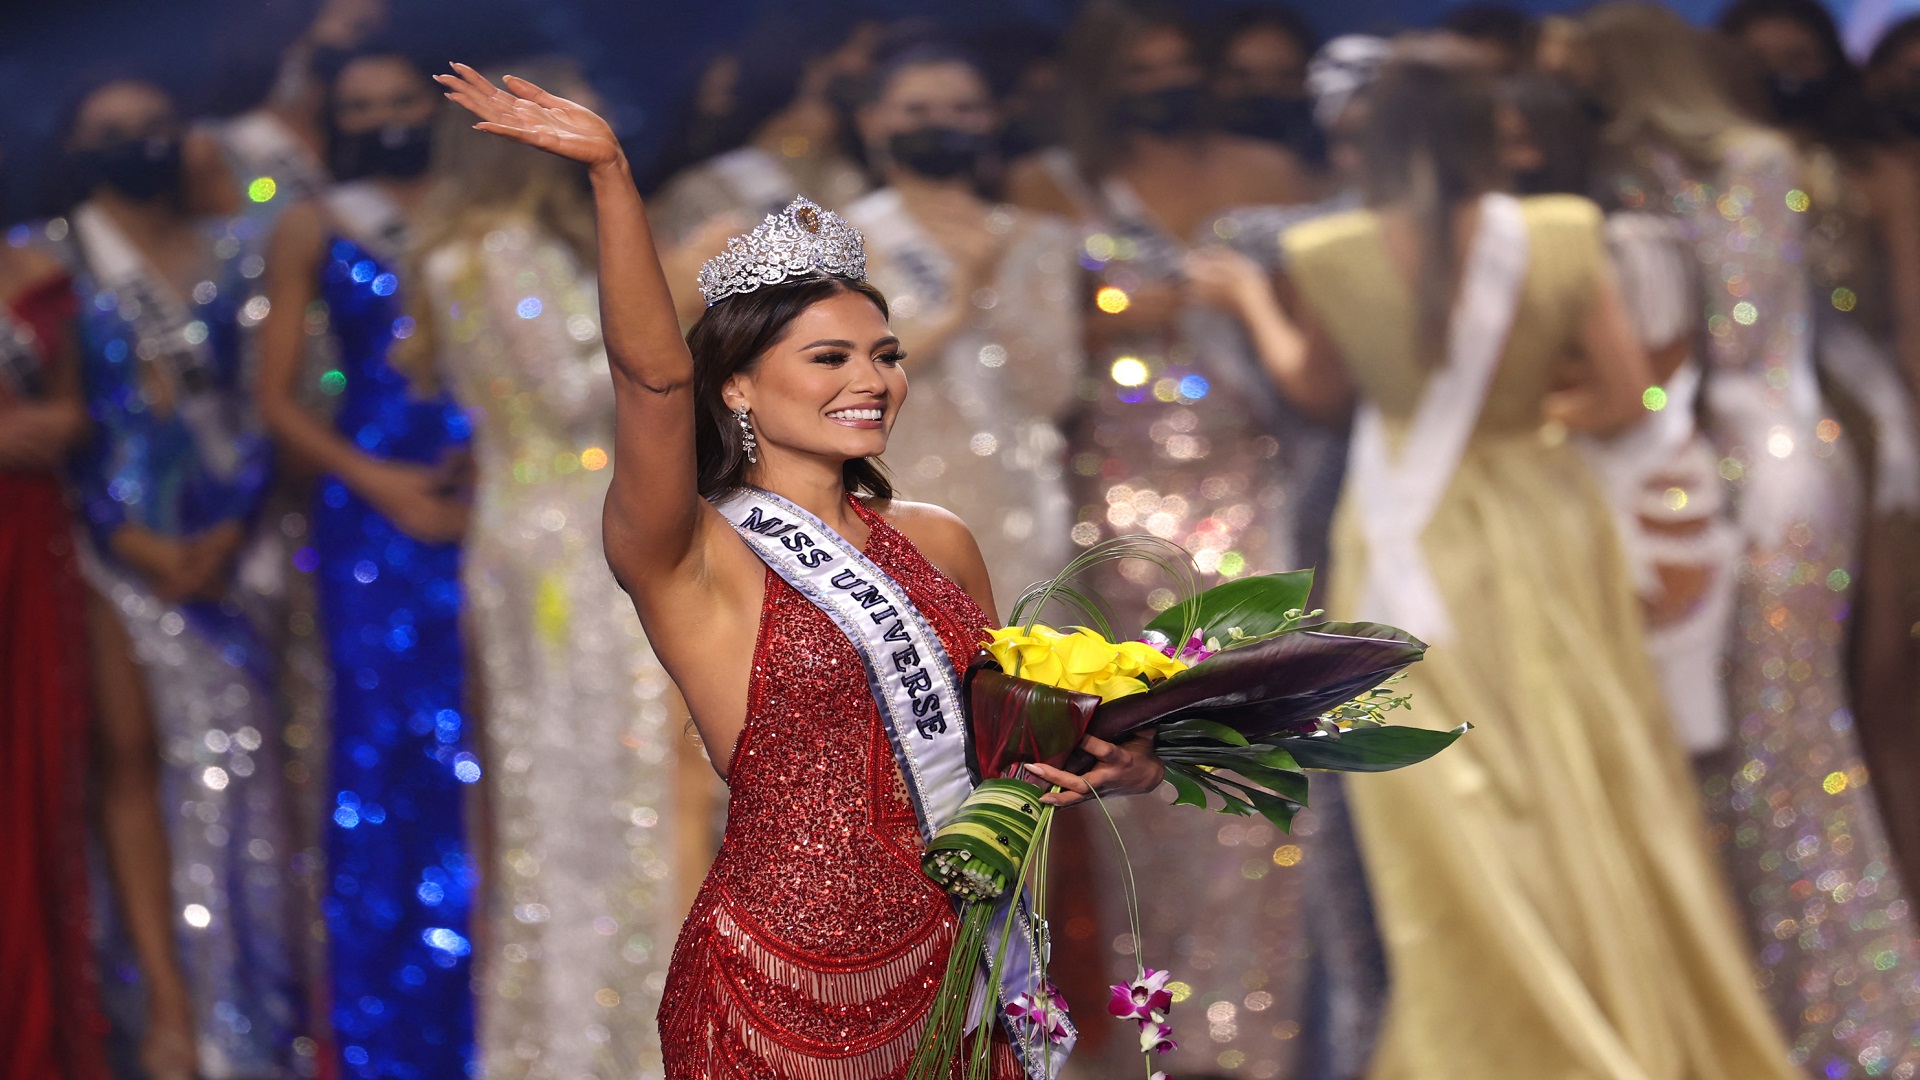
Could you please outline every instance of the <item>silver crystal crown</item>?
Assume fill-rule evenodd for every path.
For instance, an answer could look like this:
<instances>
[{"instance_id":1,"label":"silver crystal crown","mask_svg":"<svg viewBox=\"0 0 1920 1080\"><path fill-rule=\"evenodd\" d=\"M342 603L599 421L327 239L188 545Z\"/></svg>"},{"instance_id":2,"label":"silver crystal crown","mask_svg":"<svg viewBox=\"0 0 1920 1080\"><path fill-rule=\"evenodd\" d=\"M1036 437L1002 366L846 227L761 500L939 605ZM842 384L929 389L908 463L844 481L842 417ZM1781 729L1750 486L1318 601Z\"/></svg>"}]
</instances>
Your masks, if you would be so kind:
<instances>
[{"instance_id":1,"label":"silver crystal crown","mask_svg":"<svg viewBox=\"0 0 1920 1080\"><path fill-rule=\"evenodd\" d=\"M860 233L839 216L802 197L796 197L782 212L770 215L750 234L729 239L725 251L705 263L698 274L698 285L708 307L730 296L748 292L813 273L825 273L863 282L867 279L864 243Z\"/></svg>"}]
</instances>

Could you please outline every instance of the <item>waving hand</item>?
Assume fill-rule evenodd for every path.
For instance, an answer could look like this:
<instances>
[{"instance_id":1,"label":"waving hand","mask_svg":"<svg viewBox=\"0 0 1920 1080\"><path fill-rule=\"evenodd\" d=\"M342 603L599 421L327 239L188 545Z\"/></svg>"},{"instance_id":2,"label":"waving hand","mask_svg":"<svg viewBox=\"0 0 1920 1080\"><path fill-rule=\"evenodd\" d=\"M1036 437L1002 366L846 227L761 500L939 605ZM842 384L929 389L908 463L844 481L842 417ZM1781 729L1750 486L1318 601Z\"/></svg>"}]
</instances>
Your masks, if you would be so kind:
<instances>
[{"instance_id":1,"label":"waving hand","mask_svg":"<svg viewBox=\"0 0 1920 1080\"><path fill-rule=\"evenodd\" d=\"M621 147L610 126L597 114L578 104L545 91L531 82L510 75L505 78L505 90L495 86L469 65L453 63L454 73L434 76L446 91L446 96L479 117L476 130L499 135L593 167L613 165L622 159Z\"/></svg>"}]
</instances>

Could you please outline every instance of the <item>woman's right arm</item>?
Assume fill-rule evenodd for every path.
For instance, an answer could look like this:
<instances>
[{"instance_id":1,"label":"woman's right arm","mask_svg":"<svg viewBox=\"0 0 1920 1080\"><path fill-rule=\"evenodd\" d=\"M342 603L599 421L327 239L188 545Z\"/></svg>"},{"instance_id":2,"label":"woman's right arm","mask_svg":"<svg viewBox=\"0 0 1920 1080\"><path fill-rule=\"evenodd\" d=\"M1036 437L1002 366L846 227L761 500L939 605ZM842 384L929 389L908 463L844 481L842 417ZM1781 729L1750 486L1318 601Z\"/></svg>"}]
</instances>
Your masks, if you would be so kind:
<instances>
[{"instance_id":1,"label":"woman's right arm","mask_svg":"<svg viewBox=\"0 0 1920 1080\"><path fill-rule=\"evenodd\" d=\"M448 484L442 470L373 458L303 405L296 393L304 354L306 310L316 298L318 277L327 236L320 207L308 202L289 209L279 223L267 251L267 294L270 310L259 330L259 370L255 391L258 413L279 447L316 472L337 477L410 536L426 542L441 543L456 541L465 532L467 507L447 493Z\"/></svg>"},{"instance_id":2,"label":"woman's right arm","mask_svg":"<svg viewBox=\"0 0 1920 1080\"><path fill-rule=\"evenodd\" d=\"M607 123L589 110L510 75L498 89L469 66L455 64L456 75L436 76L451 98L481 119L475 127L588 165L598 218L602 331L615 384L616 427L613 476L603 526L609 560L618 578L630 589L700 574L709 535L726 525L699 495L696 470L693 365L643 206L620 144Z\"/></svg>"}]
</instances>

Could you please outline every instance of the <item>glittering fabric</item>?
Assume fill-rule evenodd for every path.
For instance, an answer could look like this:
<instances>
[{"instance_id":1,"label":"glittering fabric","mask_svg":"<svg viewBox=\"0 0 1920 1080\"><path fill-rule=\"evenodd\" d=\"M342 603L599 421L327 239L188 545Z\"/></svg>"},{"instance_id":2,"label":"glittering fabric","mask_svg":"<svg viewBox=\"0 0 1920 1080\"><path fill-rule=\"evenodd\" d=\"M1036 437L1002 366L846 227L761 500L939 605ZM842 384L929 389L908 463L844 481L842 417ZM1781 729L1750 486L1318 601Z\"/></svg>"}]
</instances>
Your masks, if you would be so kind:
<instances>
[{"instance_id":1,"label":"glittering fabric","mask_svg":"<svg viewBox=\"0 0 1920 1080\"><path fill-rule=\"evenodd\" d=\"M1096 354L1080 386L1080 410L1069 430L1070 483L1076 506L1072 540L1083 547L1117 535L1148 533L1175 541L1194 553L1202 588L1236 577L1292 569L1293 502L1306 430L1296 427L1281 441L1282 407L1237 320L1224 312L1195 306L1181 309L1164 330L1111 341ZM1098 933L1106 962L1105 983L1131 979L1137 961L1175 973L1179 1015L1205 1018L1205 1029L1187 1027L1180 1050L1156 1062L1174 1074L1230 1069L1264 1080L1288 1070L1299 1025L1304 946L1297 914L1299 849L1266 823L1231 821L1170 806L1170 788L1156 796L1109 803L1140 889L1143 944L1128 934L1121 861L1102 818L1092 823L1100 912L1097 926L1066 925L1065 934ZM1189 247L1219 242L1232 228L1211 219L1192 240L1166 234L1127 187L1110 180L1100 192L1086 195L1080 258L1101 286L1132 295L1148 289L1180 288L1180 259ZM1178 585L1141 561L1130 561L1098 571L1089 583L1112 606L1120 633L1135 633L1149 612L1172 604ZM1139 1068L1138 1045L1121 1032L1084 1055L1113 1073ZM1068 998L1084 1011L1105 1003Z\"/></svg>"},{"instance_id":2,"label":"glittering fabric","mask_svg":"<svg viewBox=\"0 0 1920 1080\"><path fill-rule=\"evenodd\" d=\"M858 654L831 620L770 570L751 676L747 721L732 756L728 816L722 847L676 945L660 1019L668 1077L672 1080L889 1080L903 1076L946 965L956 921L951 903L919 870L920 834ZM973 656L987 619L965 593L926 562L905 538L855 501L871 532L865 554L905 588L955 658ZM996 1054L995 1080L1017 1080L1019 1068L1005 1049Z\"/></svg>"},{"instance_id":3,"label":"glittering fabric","mask_svg":"<svg viewBox=\"0 0 1920 1080\"><path fill-rule=\"evenodd\" d=\"M81 302L81 353L94 436L75 466L91 542L84 561L87 578L123 621L142 669L159 743L161 798L172 863L178 948L197 1022L201 1071L211 1079L282 1075L294 1065L293 1042L305 1024L287 879L290 847L281 770L281 719L274 691L273 664L261 634L277 608L274 537L257 534L248 542L221 601L174 604L159 599L141 577L106 554L114 531L132 524L169 537L186 537L227 521L250 527L267 477L267 446L246 405L245 330L257 320L254 283L242 272L259 236L251 223L210 223L202 234L208 275L189 290L187 340L205 343L205 355L184 360L140 338L141 300L104 291L84 269L75 279ZM235 426L191 423L181 399L202 413L241 418ZM137 969L109 956L110 984ZM86 267L87 253L76 243L71 250L75 266ZM138 1011L116 1019L137 1027Z\"/></svg>"},{"instance_id":4,"label":"glittering fabric","mask_svg":"<svg viewBox=\"0 0 1920 1080\"><path fill-rule=\"evenodd\" d=\"M612 386L599 330L596 282L565 245L518 220L439 249L424 262L440 362L456 396L474 417L478 483L463 567L469 617L483 671L479 684L495 842L486 929L478 934L482 1059L490 1079L639 1080L663 1075L655 1019L678 915L672 871L673 748L681 730L678 697L645 640L633 607L607 570L600 529L613 433Z\"/></svg>"},{"instance_id":5,"label":"glittering fabric","mask_svg":"<svg viewBox=\"0 0 1920 1080\"><path fill-rule=\"evenodd\" d=\"M333 672L325 914L328 929L333 1025L345 1076L384 1080L434 1080L465 1075L473 1044L468 915L476 877L463 830L464 786L480 779L480 764L468 746L463 712L458 548L409 539L337 478L322 482L313 525L321 619ZM335 426L370 455L394 460L433 463L465 441L469 424L445 396L419 397L386 359L393 339L413 331L397 300L397 278L361 244L343 236L332 240L321 269L321 295L340 346L341 367L322 379L340 394Z\"/></svg>"},{"instance_id":6,"label":"glittering fabric","mask_svg":"<svg viewBox=\"0 0 1920 1080\"><path fill-rule=\"evenodd\" d=\"M1050 578L1073 557L1068 534L1073 519L1065 474L1065 441L1058 424L1074 403L1073 392L1083 366L1080 314L1076 305L1078 240L1070 225L1006 207L991 212L985 226L1005 239L992 278L968 296L954 296L956 266L905 208L897 192L885 189L860 199L846 213L866 238L872 280L888 298L892 324L909 354L904 364L911 390L903 419L890 433L886 460L901 496L949 508L969 524L982 550L998 603L1006 609L1027 586ZM922 341L927 323L940 321L956 303L967 311L957 328L938 344Z\"/></svg>"},{"instance_id":7,"label":"glittering fabric","mask_svg":"<svg viewBox=\"0 0 1920 1080\"><path fill-rule=\"evenodd\" d=\"M1812 388L1806 272L1801 258L1806 201L1790 149L1774 136L1753 134L1731 144L1720 176L1692 178L1673 161L1654 162L1664 198L1691 223L1706 282L1709 374L1706 430L1718 448L1750 546L1739 579L1727 683L1736 744L1701 770L1714 835L1742 905L1765 985L1800 1065L1821 1077L1914 1076L1920 1068L1920 959L1911 904L1896 876L1849 710L1844 654L1862 491L1844 435ZM1765 387L1730 408L1714 395L1725 386Z\"/></svg>"}]
</instances>

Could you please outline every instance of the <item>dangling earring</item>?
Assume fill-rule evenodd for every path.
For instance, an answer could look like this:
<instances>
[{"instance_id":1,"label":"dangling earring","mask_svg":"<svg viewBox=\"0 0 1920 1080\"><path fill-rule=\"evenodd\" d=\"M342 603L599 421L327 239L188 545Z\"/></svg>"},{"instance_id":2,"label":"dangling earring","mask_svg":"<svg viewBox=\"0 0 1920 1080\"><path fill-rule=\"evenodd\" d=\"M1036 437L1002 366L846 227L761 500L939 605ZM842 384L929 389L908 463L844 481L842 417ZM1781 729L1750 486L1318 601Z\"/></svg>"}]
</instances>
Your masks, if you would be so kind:
<instances>
[{"instance_id":1,"label":"dangling earring","mask_svg":"<svg viewBox=\"0 0 1920 1080\"><path fill-rule=\"evenodd\" d=\"M744 406L732 411L741 428L741 446L750 464L757 464L757 440L749 416L749 410Z\"/></svg>"}]
</instances>

